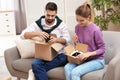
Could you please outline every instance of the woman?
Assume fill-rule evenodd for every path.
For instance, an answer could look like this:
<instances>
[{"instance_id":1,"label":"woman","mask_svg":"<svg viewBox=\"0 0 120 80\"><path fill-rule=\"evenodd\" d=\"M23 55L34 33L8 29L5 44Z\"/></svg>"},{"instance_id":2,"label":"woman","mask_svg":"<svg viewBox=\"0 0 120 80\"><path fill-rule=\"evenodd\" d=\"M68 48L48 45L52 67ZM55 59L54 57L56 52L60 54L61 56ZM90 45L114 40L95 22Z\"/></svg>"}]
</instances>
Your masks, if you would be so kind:
<instances>
[{"instance_id":1,"label":"woman","mask_svg":"<svg viewBox=\"0 0 120 80\"><path fill-rule=\"evenodd\" d=\"M97 70L104 68L104 58L103 54L105 53L105 44L102 37L102 33L98 26L93 23L92 21L93 17L91 6L89 4L85 4L81 6L76 9L76 19L78 23L75 27L75 35L73 37L74 42L77 43L77 42L85 44L89 45L88 46L88 51L86 53L80 54L77 56L75 57L77 58L82 62L84 63L78 65L74 63L70 63L66 64L64 68L65 70L66 80L80 80L81 76L89 72Z\"/></svg>"}]
</instances>

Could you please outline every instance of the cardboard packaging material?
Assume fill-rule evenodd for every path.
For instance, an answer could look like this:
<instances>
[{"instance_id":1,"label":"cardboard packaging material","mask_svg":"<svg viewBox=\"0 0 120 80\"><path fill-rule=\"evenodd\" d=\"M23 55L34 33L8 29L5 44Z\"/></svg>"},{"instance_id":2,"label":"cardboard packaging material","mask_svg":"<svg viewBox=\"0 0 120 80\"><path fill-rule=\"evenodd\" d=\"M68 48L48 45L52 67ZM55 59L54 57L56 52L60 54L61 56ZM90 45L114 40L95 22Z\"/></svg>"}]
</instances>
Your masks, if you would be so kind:
<instances>
[{"instance_id":1,"label":"cardboard packaging material","mask_svg":"<svg viewBox=\"0 0 120 80\"><path fill-rule=\"evenodd\" d=\"M55 43L51 44L47 43L44 39L43 41L40 37L35 37L32 39L35 44L35 58L38 58L43 60L50 61L55 57L56 57L60 49L61 50L64 46L63 45L59 43ZM53 35L53 34L52 33L52 35ZM54 36L55 36L55 35L54 34Z\"/></svg>"},{"instance_id":2,"label":"cardboard packaging material","mask_svg":"<svg viewBox=\"0 0 120 80\"><path fill-rule=\"evenodd\" d=\"M78 51L83 53L87 52L88 45L80 43L77 43L76 46L74 46L71 44L69 45L64 48L66 54L69 62L79 64L82 62L74 56L71 55L72 52L78 50Z\"/></svg>"},{"instance_id":3,"label":"cardboard packaging material","mask_svg":"<svg viewBox=\"0 0 120 80\"><path fill-rule=\"evenodd\" d=\"M49 44L43 44L35 43L35 58L44 59L42 60L50 61L55 57L57 56L59 49L60 51L63 47L63 45L59 43ZM57 46L57 47L56 48L56 46Z\"/></svg>"}]
</instances>

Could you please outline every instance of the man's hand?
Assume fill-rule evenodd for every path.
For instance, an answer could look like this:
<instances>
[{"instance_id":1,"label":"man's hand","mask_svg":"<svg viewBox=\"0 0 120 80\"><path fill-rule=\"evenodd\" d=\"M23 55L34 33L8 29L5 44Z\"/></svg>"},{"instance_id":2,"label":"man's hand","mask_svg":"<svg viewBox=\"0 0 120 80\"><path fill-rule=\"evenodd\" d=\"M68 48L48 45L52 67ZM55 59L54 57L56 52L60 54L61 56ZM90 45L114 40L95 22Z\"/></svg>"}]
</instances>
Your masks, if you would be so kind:
<instances>
[{"instance_id":1,"label":"man's hand","mask_svg":"<svg viewBox=\"0 0 120 80\"><path fill-rule=\"evenodd\" d=\"M51 34L50 38L51 39L47 42L51 44L52 43L57 43L66 44L66 40L63 38L57 38L57 37L53 35L53 37Z\"/></svg>"},{"instance_id":2,"label":"man's hand","mask_svg":"<svg viewBox=\"0 0 120 80\"><path fill-rule=\"evenodd\" d=\"M57 38L53 36L50 36L50 40L47 42L52 43L56 43L57 42Z\"/></svg>"},{"instance_id":3,"label":"man's hand","mask_svg":"<svg viewBox=\"0 0 120 80\"><path fill-rule=\"evenodd\" d=\"M30 39L34 37L40 37L41 39L45 39L49 37L49 34L45 32L25 32L24 37L26 39Z\"/></svg>"},{"instance_id":4,"label":"man's hand","mask_svg":"<svg viewBox=\"0 0 120 80\"><path fill-rule=\"evenodd\" d=\"M49 38L49 34L45 32L41 32L37 35L43 39L45 39Z\"/></svg>"}]
</instances>

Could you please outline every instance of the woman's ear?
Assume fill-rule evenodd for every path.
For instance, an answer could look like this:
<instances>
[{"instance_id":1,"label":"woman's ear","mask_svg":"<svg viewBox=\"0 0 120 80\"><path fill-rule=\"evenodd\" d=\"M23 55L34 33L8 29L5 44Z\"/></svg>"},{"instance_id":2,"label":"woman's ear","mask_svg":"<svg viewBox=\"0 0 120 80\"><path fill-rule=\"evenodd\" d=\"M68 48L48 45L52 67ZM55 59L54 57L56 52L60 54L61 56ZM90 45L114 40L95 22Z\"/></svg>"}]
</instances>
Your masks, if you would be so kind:
<instances>
[{"instance_id":1,"label":"woman's ear","mask_svg":"<svg viewBox=\"0 0 120 80\"><path fill-rule=\"evenodd\" d=\"M92 21L92 17L89 15L88 20L91 21Z\"/></svg>"}]
</instances>

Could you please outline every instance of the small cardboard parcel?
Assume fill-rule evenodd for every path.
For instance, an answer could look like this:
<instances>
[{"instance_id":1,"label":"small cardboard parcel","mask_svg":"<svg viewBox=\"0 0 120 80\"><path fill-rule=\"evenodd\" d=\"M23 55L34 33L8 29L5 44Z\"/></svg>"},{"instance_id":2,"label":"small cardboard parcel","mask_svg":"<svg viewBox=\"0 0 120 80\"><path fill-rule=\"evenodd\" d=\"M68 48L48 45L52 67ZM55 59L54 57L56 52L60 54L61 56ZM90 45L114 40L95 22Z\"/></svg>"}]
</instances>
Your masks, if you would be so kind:
<instances>
[{"instance_id":1,"label":"small cardboard parcel","mask_svg":"<svg viewBox=\"0 0 120 80\"><path fill-rule=\"evenodd\" d=\"M62 49L64 46L62 44L58 43L48 44L50 43L45 42L45 40L43 40L39 37L35 37L33 38L32 39L32 40L35 44L35 58L38 58L43 60L50 61L55 57L57 56L58 51Z\"/></svg>"},{"instance_id":2,"label":"small cardboard parcel","mask_svg":"<svg viewBox=\"0 0 120 80\"><path fill-rule=\"evenodd\" d=\"M76 46L75 46L71 44L69 45L64 48L66 54L69 62L79 64L82 62L78 59L74 57L76 56L72 56L71 53L74 51L78 50L79 52L83 52L83 53L87 52L88 45L80 43L77 43Z\"/></svg>"}]
</instances>

